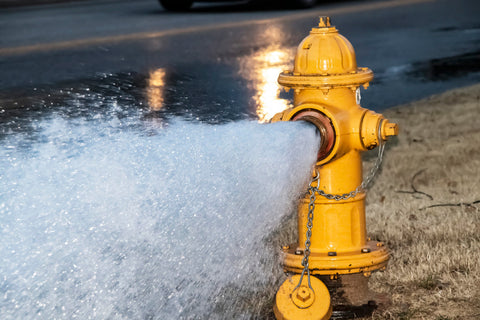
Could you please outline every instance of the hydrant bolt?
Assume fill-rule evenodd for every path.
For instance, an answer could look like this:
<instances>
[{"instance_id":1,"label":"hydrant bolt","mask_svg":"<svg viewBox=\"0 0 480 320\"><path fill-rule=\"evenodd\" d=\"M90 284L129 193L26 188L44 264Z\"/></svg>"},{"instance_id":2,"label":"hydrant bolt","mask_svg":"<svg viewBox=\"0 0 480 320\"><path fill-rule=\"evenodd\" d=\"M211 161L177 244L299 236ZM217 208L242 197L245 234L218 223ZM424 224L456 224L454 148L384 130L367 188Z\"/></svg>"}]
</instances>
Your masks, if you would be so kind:
<instances>
[{"instance_id":1,"label":"hydrant bolt","mask_svg":"<svg viewBox=\"0 0 480 320\"><path fill-rule=\"evenodd\" d=\"M298 289L297 294L297 298L303 302L305 302L311 298L311 296L309 288L304 286L302 286Z\"/></svg>"}]
</instances>

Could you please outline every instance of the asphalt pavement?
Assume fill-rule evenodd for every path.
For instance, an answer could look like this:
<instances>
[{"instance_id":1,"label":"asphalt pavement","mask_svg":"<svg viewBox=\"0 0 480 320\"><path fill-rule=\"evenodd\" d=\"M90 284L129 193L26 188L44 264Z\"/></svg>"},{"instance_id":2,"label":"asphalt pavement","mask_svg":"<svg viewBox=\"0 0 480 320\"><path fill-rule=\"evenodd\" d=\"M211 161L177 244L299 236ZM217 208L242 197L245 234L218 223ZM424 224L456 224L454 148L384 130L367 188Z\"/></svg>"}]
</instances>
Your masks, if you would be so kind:
<instances>
[{"instance_id":1,"label":"asphalt pavement","mask_svg":"<svg viewBox=\"0 0 480 320\"><path fill-rule=\"evenodd\" d=\"M14 7L27 6L38 5L49 4L53 3L66 2L65 0L0 0L0 8L7 8ZM82 0L78 0L76 1L80 1Z\"/></svg>"},{"instance_id":2,"label":"asphalt pavement","mask_svg":"<svg viewBox=\"0 0 480 320\"><path fill-rule=\"evenodd\" d=\"M473 0L399 0L377 1L324 1L311 10L287 10L280 8L254 8L241 4L218 4L196 5L190 13L167 13L154 0L130 1L86 1L2 9L0 13L0 106L8 109L28 106L36 101L56 105L70 88L97 90L100 95L130 95L127 100L143 105L152 103L148 92L158 91L162 101L153 107L165 113L202 119L235 119L245 117L260 117L271 104L277 109L288 104L292 95L279 91L276 80L278 73L291 67L296 46L316 24L319 15L330 15L340 32L350 40L356 50L358 65L371 68L376 75L370 89L362 91L362 104L377 111L453 88L480 82L480 25L477 14L480 10L480 2ZM118 83L128 84L128 91L122 91Z\"/></svg>"}]
</instances>

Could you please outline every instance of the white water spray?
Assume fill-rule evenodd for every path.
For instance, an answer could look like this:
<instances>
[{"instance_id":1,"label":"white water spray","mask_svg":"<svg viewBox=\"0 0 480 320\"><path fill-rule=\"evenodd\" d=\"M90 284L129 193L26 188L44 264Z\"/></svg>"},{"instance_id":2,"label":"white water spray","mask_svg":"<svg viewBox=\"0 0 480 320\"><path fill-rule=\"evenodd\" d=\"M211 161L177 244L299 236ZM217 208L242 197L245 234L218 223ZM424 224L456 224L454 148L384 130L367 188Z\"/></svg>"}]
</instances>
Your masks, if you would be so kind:
<instances>
[{"instance_id":1,"label":"white water spray","mask_svg":"<svg viewBox=\"0 0 480 320\"><path fill-rule=\"evenodd\" d=\"M265 125L244 121L217 126L176 121L160 129L137 130L125 128L116 120L65 120L58 115L37 124L37 134L12 134L4 139L0 148L0 294L0 319L206 319L259 318L273 301L273 294L264 290L278 284L281 265L275 258L277 249L269 240L285 218L293 212L297 199L305 190L315 159L318 140L311 126L300 123L280 123Z\"/></svg>"}]
</instances>

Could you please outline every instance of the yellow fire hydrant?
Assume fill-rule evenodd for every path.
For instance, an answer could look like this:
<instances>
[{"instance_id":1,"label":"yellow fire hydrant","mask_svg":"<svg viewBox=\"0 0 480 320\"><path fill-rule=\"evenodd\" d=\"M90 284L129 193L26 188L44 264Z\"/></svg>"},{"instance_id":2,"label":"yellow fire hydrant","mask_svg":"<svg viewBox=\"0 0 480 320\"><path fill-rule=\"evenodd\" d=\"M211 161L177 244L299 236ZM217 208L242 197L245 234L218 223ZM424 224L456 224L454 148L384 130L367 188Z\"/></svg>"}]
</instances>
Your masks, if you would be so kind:
<instances>
[{"instance_id":1,"label":"yellow fire hydrant","mask_svg":"<svg viewBox=\"0 0 480 320\"><path fill-rule=\"evenodd\" d=\"M330 17L320 17L320 22L300 44L297 51L293 70L281 73L278 80L281 85L294 91L294 106L274 116L272 121L307 121L316 126L321 138L314 176L309 191L298 207L298 243L283 248L285 253L284 269L292 275L284 282L277 293L274 309L276 319L329 319L332 313L332 306L330 292L337 287L343 287L341 295L350 305L361 305L371 300L365 288L371 272L385 268L390 255L383 243L369 240L366 233L365 210L365 187L378 168L383 152L384 141L398 133L397 125L388 121L381 115L359 106L359 86L367 88L374 75L370 68L357 68L355 52L350 42L330 24ZM379 157L372 170L363 181L361 152L379 147Z\"/></svg>"}]
</instances>

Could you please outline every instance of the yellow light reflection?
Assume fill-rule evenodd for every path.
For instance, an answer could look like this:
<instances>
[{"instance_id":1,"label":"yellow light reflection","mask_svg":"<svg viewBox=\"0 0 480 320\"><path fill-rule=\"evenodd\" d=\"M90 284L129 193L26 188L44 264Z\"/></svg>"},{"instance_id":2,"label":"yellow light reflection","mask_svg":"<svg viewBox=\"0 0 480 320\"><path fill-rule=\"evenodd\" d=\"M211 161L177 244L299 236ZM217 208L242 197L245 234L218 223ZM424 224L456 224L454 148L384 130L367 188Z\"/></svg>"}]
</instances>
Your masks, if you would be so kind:
<instances>
[{"instance_id":1,"label":"yellow light reflection","mask_svg":"<svg viewBox=\"0 0 480 320\"><path fill-rule=\"evenodd\" d=\"M291 107L290 101L286 99L280 98L281 88L277 81L279 74L290 67L294 54L296 48L285 48L278 45L285 37L285 33L277 26L271 25L262 32L258 34L259 41L271 45L249 56L240 58L240 74L247 79L251 81L251 86L257 91L253 98L256 104L256 112L260 122L267 122L277 113Z\"/></svg>"},{"instance_id":2,"label":"yellow light reflection","mask_svg":"<svg viewBox=\"0 0 480 320\"><path fill-rule=\"evenodd\" d=\"M281 89L277 82L278 76L286 67L286 63L288 60L288 55L285 51L276 50L263 52L257 56L258 65L256 84L257 93L255 97L257 104L257 114L259 118L259 122L267 122L277 113L282 111L290 107L290 101L278 97L279 96Z\"/></svg>"},{"instance_id":3,"label":"yellow light reflection","mask_svg":"<svg viewBox=\"0 0 480 320\"><path fill-rule=\"evenodd\" d=\"M164 68L160 68L150 72L148 80L148 86L146 90L147 100L151 110L156 111L160 110L163 106L164 102L164 98L165 78L166 73Z\"/></svg>"}]
</instances>

